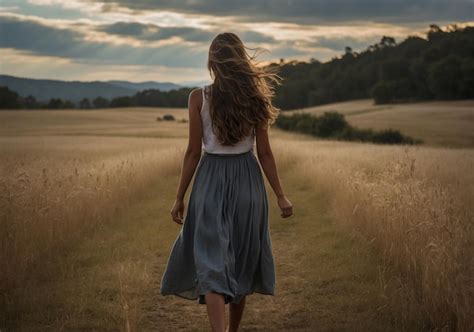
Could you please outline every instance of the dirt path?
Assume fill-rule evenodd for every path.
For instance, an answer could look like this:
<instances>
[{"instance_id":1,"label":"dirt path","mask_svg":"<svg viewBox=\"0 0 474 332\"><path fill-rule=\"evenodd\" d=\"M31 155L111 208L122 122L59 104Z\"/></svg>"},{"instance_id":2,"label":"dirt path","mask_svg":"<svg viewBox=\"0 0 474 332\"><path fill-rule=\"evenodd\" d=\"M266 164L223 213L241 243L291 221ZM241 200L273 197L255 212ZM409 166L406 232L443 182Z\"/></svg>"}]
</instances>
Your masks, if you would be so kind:
<instances>
[{"instance_id":1,"label":"dirt path","mask_svg":"<svg viewBox=\"0 0 474 332\"><path fill-rule=\"evenodd\" d=\"M292 177L288 174L282 174L282 178L289 179L286 189L295 207L295 215L289 219L280 218L274 197L267 185L271 203L270 210L270 227L277 274L277 285L275 297L255 294L248 297L246 310L242 325L242 331L283 331L310 330L314 331L369 330L391 330L389 322L390 316L381 309L383 302L379 295L377 279L376 257L371 254L369 248L363 247L361 240L353 237L345 230L338 228L326 214L324 197L313 188L305 185L303 180ZM208 331L208 324L205 306L173 296L163 297L159 294L159 283L171 244L179 230L166 216L159 221L160 232L157 241L163 244L156 260L149 293L142 303L145 315L139 326L144 329L165 331L170 330ZM169 205L159 206L167 211Z\"/></svg>"}]
</instances>

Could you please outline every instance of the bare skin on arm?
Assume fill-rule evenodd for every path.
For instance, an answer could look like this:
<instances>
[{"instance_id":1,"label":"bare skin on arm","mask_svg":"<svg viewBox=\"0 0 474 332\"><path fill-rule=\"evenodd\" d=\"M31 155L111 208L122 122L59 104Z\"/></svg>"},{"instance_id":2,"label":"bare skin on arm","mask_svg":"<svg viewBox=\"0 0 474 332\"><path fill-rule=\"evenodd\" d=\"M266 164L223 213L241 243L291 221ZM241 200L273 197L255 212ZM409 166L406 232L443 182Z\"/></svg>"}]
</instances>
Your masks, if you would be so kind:
<instances>
[{"instance_id":1,"label":"bare skin on arm","mask_svg":"<svg viewBox=\"0 0 474 332\"><path fill-rule=\"evenodd\" d=\"M183 224L184 208L185 210L184 197L187 189L193 176L201 157L202 137L202 127L200 111L202 104L202 89L194 89L190 94L188 100L189 124L189 139L182 166L180 182L177 190L175 202L171 211L172 220L180 225Z\"/></svg>"},{"instance_id":2,"label":"bare skin on arm","mask_svg":"<svg viewBox=\"0 0 474 332\"><path fill-rule=\"evenodd\" d=\"M268 180L276 196L277 196L278 204L281 210L281 217L286 218L293 214L293 208L292 204L283 192L272 150L270 144L268 134L268 129L256 128L256 135L257 155L261 165Z\"/></svg>"}]
</instances>

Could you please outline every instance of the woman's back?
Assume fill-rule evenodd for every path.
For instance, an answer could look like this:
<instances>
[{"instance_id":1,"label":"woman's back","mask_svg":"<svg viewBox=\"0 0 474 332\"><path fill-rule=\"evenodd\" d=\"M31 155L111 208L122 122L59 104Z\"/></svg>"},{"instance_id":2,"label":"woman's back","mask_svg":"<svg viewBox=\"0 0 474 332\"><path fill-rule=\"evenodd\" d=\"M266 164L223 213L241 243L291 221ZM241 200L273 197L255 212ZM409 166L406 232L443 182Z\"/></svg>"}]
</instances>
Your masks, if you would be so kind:
<instances>
[{"instance_id":1,"label":"woman's back","mask_svg":"<svg viewBox=\"0 0 474 332\"><path fill-rule=\"evenodd\" d=\"M218 140L215 134L212 129L212 120L210 115L209 104L209 99L210 94L209 92L210 86L205 85L202 90L203 94L203 99L201 111L202 127L203 131L202 146L203 150L209 153L222 154L232 154L243 153L251 150L254 151L255 139L255 130L254 128L249 136L245 137L239 142L233 146L226 146L221 144Z\"/></svg>"},{"instance_id":2,"label":"woman's back","mask_svg":"<svg viewBox=\"0 0 474 332\"><path fill-rule=\"evenodd\" d=\"M182 173L171 214L174 222L183 225L172 247L161 282L160 292L163 296L172 294L207 305L207 310L213 331L225 331L225 304L230 303L230 314L229 331L237 330L244 310L246 296L255 293L274 295L276 277L269 226L268 199L261 166L278 198L278 205L282 210L281 217L289 217L292 213L292 207L283 192L268 138L268 129L278 114L278 109L272 105L273 88L266 80L277 80L277 75L264 67L258 67L252 61L239 37L232 33L223 33L214 38L209 51L208 65L213 81L212 85L204 86L202 90L194 89L189 95L189 138L182 169ZM184 194L195 172L195 178L189 200L188 211L184 218ZM257 154L253 153L255 144Z\"/></svg>"}]
</instances>

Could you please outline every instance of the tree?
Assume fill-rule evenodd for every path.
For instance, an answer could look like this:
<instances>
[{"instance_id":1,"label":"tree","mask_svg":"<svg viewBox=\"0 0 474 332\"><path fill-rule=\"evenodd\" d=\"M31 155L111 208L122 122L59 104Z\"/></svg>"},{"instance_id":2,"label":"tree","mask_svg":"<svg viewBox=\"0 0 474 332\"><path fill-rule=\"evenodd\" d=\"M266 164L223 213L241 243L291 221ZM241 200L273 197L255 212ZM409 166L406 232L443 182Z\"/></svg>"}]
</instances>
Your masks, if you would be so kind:
<instances>
[{"instance_id":1,"label":"tree","mask_svg":"<svg viewBox=\"0 0 474 332\"><path fill-rule=\"evenodd\" d=\"M62 108L68 109L75 108L75 104L71 101L69 100L65 100L63 104L63 107Z\"/></svg>"},{"instance_id":2,"label":"tree","mask_svg":"<svg viewBox=\"0 0 474 332\"><path fill-rule=\"evenodd\" d=\"M79 107L82 109L90 109L91 107L91 106L90 102L88 98L83 98L79 103Z\"/></svg>"},{"instance_id":3,"label":"tree","mask_svg":"<svg viewBox=\"0 0 474 332\"><path fill-rule=\"evenodd\" d=\"M129 107L134 105L133 100L130 96L123 96L121 97L113 98L110 104L110 107Z\"/></svg>"},{"instance_id":4,"label":"tree","mask_svg":"<svg viewBox=\"0 0 474 332\"><path fill-rule=\"evenodd\" d=\"M389 80L405 78L409 77L410 73L409 68L409 61L403 59L394 58L396 59L392 59L380 62L379 67L380 74L379 79L382 80Z\"/></svg>"},{"instance_id":5,"label":"tree","mask_svg":"<svg viewBox=\"0 0 474 332\"><path fill-rule=\"evenodd\" d=\"M109 106L109 101L105 98L98 96L100 97L96 97L93 101L93 106L96 108L105 108Z\"/></svg>"},{"instance_id":6,"label":"tree","mask_svg":"<svg viewBox=\"0 0 474 332\"><path fill-rule=\"evenodd\" d=\"M445 32L437 25L436 24L432 24L429 26L429 30L427 34L427 37L430 42L435 41L440 39L444 36Z\"/></svg>"},{"instance_id":7,"label":"tree","mask_svg":"<svg viewBox=\"0 0 474 332\"><path fill-rule=\"evenodd\" d=\"M429 32L427 33L436 33L443 32L441 28L436 24L430 24L429 27Z\"/></svg>"},{"instance_id":8,"label":"tree","mask_svg":"<svg viewBox=\"0 0 474 332\"><path fill-rule=\"evenodd\" d=\"M387 36L383 36L379 44L380 44L381 47L392 47L396 45L396 41L395 38Z\"/></svg>"},{"instance_id":9,"label":"tree","mask_svg":"<svg viewBox=\"0 0 474 332\"><path fill-rule=\"evenodd\" d=\"M63 103L62 99L58 98L51 98L48 103L47 106L48 109L60 109L64 107L64 103Z\"/></svg>"},{"instance_id":10,"label":"tree","mask_svg":"<svg viewBox=\"0 0 474 332\"><path fill-rule=\"evenodd\" d=\"M23 101L23 107L29 109L39 108L39 104L36 100L34 96L30 95L28 95Z\"/></svg>"},{"instance_id":11,"label":"tree","mask_svg":"<svg viewBox=\"0 0 474 332\"><path fill-rule=\"evenodd\" d=\"M428 84L433 95L439 99L451 99L458 98L460 94L460 83L463 77L463 74L461 70L461 61L457 56L451 55L433 64L430 68L428 78Z\"/></svg>"},{"instance_id":12,"label":"tree","mask_svg":"<svg viewBox=\"0 0 474 332\"><path fill-rule=\"evenodd\" d=\"M8 87L4 86L0 86L0 108L5 109L15 109L20 107L19 96L16 92L9 89Z\"/></svg>"}]
</instances>

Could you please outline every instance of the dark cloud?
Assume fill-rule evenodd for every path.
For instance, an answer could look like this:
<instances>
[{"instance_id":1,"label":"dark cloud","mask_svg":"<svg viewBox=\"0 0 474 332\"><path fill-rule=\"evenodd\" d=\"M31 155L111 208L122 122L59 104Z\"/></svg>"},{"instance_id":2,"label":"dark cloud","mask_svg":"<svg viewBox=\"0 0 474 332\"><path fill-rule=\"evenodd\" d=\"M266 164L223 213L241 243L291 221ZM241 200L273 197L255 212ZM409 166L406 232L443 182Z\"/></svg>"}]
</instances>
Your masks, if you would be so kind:
<instances>
[{"instance_id":1,"label":"dark cloud","mask_svg":"<svg viewBox=\"0 0 474 332\"><path fill-rule=\"evenodd\" d=\"M457 21L472 21L474 14L474 2L470 0L342 0L241 0L202 0L198 1L180 0L164 0L160 1L140 0L99 0L105 2L136 10L168 10L186 13L222 16L236 16L243 20L254 22L258 21L263 22L267 21L290 22L301 24L312 24L333 22L369 20L376 22L407 23L418 24L423 22L436 23L440 21L446 22Z\"/></svg>"},{"instance_id":2,"label":"dark cloud","mask_svg":"<svg viewBox=\"0 0 474 332\"><path fill-rule=\"evenodd\" d=\"M11 48L25 50L32 50L36 53L49 55L61 52L69 52L73 50L75 42L80 39L83 35L70 30L55 28L40 24L34 21L21 20L13 16L0 16L0 47Z\"/></svg>"},{"instance_id":3,"label":"dark cloud","mask_svg":"<svg viewBox=\"0 0 474 332\"><path fill-rule=\"evenodd\" d=\"M199 42L205 42L209 43L218 33L197 28L187 27L160 27L153 24L144 24L136 22L116 22L116 23L98 26L97 30L117 35L132 37L141 40L155 41L168 39L172 37L179 37L186 41ZM266 35L253 31L243 31L241 32L236 32L244 42L259 43L273 43L277 41L271 36Z\"/></svg>"},{"instance_id":4,"label":"dark cloud","mask_svg":"<svg viewBox=\"0 0 474 332\"><path fill-rule=\"evenodd\" d=\"M241 39L244 43L274 43L277 41L271 36L267 35L253 31L245 31L243 32L235 32Z\"/></svg>"},{"instance_id":5,"label":"dark cloud","mask_svg":"<svg viewBox=\"0 0 474 332\"><path fill-rule=\"evenodd\" d=\"M106 42L91 41L86 39L82 33L68 29L59 28L44 24L37 21L20 19L16 17L0 15L0 47L17 49L31 54L62 57L72 59L78 62L105 64L161 65L171 67L197 67L204 66L207 59L207 50L200 48L192 48L187 45L166 45L158 47L135 47L127 45L118 45Z\"/></svg>"},{"instance_id":6,"label":"dark cloud","mask_svg":"<svg viewBox=\"0 0 474 332\"><path fill-rule=\"evenodd\" d=\"M127 36L142 40L154 41L165 40L175 36L180 37L184 40L188 41L199 42L210 41L214 34L205 30L187 27L161 27L151 24L145 24L134 22L119 22L111 24L98 26L98 30L106 32L110 34L114 34L123 36Z\"/></svg>"}]
</instances>

